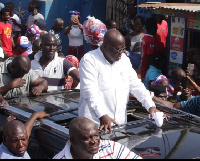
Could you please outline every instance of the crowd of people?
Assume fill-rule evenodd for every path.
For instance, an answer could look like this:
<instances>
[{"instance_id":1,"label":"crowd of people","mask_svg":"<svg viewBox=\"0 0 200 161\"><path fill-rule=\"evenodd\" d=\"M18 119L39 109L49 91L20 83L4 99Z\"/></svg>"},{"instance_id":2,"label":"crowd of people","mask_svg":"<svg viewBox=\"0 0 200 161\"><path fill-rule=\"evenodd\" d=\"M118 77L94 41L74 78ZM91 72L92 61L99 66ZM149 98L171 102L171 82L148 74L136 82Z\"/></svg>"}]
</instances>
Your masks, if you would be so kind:
<instances>
[{"instance_id":1,"label":"crowd of people","mask_svg":"<svg viewBox=\"0 0 200 161\"><path fill-rule=\"evenodd\" d=\"M77 118L71 121L70 128L70 138L63 150L54 157L56 159L73 159L110 158L132 158L137 159L141 158L122 145L109 140L100 140L99 130L112 133L112 126L127 123L126 107L127 103L131 97L136 98L149 113L152 117L159 111L156 107L155 102L161 103L170 107L185 111L193 114L200 115L199 100L200 85L199 72L199 50L187 49L188 55L186 65L182 68L175 68L169 74L166 70L166 60L167 55L166 44L168 33L168 25L164 15L157 15L156 18L150 17L146 19L137 15L135 4L128 6L128 16L124 21L124 29L119 29L116 22L111 19L106 20L105 24L100 20L88 15L87 20L82 25L80 19L81 19L80 12L76 11L70 11L71 17L68 27L64 27L65 23L62 18L56 18L52 27L49 31L46 31L46 22L42 14L38 13L39 1L33 0L29 3L28 11L31 12L27 20L26 24L22 24L20 19L14 12L14 4L9 2L1 9L0 26L0 99L1 107L8 103L5 99L23 95L40 95L44 92L66 89L80 89L80 99ZM30 158L26 151L28 144L28 140L34 121L39 118L49 117L49 115L41 111L33 114L25 125L14 119L10 119L3 127L3 142L0 147L0 158ZM67 54L63 54L62 49L63 45L61 34L64 29L64 35L68 36L69 41ZM86 41L90 46L90 51L84 52L83 41ZM19 136L24 136L14 140L16 144L12 142L12 132ZM194 64L194 69L192 73L187 68L187 64ZM17 145L22 139L24 143L20 148ZM119 157L120 148L124 148L123 154ZM109 148L107 144L111 145L115 144L115 149ZM165 113L162 117L168 120L169 116ZM98 150L103 146L108 147L103 150Z\"/></svg>"}]
</instances>

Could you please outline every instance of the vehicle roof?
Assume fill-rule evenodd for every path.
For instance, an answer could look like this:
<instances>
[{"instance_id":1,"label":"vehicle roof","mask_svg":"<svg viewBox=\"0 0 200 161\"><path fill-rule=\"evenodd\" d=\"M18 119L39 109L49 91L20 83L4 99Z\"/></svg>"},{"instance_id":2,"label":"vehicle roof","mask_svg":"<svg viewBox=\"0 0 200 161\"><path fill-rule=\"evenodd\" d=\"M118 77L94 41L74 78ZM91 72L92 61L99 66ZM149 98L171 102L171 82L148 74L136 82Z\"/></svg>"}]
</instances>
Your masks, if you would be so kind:
<instances>
[{"instance_id":1,"label":"vehicle roof","mask_svg":"<svg viewBox=\"0 0 200 161\"><path fill-rule=\"evenodd\" d=\"M102 139L110 139L121 143L146 159L183 158L199 158L200 156L199 150L200 146L200 117L178 110L167 107L160 104L156 104L158 109L170 115L169 121L165 121L161 128L157 127L152 119L149 119L149 114L146 110L137 100L134 99L129 101L127 108L127 116L128 120L127 124L113 127L113 134L106 134L102 131L100 131ZM43 129L48 133L52 133L66 142L69 138L68 126L70 121L77 116L77 109L78 109L80 90L64 90L62 91L57 91L45 93L37 97L18 97L7 100L10 105L3 108L7 110L7 114L15 115L19 119L25 121L28 119L33 112L43 110L50 114L50 118L45 118L42 123L36 122L35 127Z\"/></svg>"}]
</instances>

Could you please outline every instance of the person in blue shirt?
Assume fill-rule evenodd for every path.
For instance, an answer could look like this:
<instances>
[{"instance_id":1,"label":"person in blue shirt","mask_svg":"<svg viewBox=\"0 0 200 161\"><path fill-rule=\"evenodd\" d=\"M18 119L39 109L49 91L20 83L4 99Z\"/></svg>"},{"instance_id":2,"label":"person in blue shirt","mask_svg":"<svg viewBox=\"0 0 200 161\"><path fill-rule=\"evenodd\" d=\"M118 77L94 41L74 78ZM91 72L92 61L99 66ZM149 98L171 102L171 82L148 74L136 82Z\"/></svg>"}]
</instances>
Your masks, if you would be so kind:
<instances>
[{"instance_id":1,"label":"person in blue shirt","mask_svg":"<svg viewBox=\"0 0 200 161\"><path fill-rule=\"evenodd\" d=\"M155 78L162 74L161 69L163 63L164 65L162 58L160 54L154 54L152 64L149 65L149 69L148 69L146 74L145 77L145 86L149 91L150 85L151 87L151 82L155 80Z\"/></svg>"}]
</instances>

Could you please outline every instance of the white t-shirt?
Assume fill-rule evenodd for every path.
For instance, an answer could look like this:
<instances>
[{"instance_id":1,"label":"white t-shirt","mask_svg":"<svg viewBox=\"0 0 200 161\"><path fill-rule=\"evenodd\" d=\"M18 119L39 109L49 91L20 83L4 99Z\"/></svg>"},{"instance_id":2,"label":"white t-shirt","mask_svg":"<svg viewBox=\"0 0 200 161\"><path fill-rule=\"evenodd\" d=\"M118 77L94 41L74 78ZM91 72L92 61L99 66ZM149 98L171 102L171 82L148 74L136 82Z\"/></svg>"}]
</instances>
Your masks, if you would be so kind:
<instances>
[{"instance_id":1,"label":"white t-shirt","mask_svg":"<svg viewBox=\"0 0 200 161\"><path fill-rule=\"evenodd\" d=\"M133 152L128 149L128 148L121 144L117 142L109 140L100 140L100 143L98 153L93 156L93 159L142 159L142 158ZM71 143L72 142L68 141L65 146L63 150L58 153L58 154L53 157L53 159L73 159L70 151Z\"/></svg>"},{"instance_id":2,"label":"white t-shirt","mask_svg":"<svg viewBox=\"0 0 200 161\"><path fill-rule=\"evenodd\" d=\"M71 29L68 35L69 41L69 46L79 46L83 45L83 33L79 27L78 25L73 25L72 24Z\"/></svg>"},{"instance_id":3,"label":"white t-shirt","mask_svg":"<svg viewBox=\"0 0 200 161\"><path fill-rule=\"evenodd\" d=\"M3 58L4 58L4 55L3 50L0 46L0 57Z\"/></svg>"},{"instance_id":4,"label":"white t-shirt","mask_svg":"<svg viewBox=\"0 0 200 161\"><path fill-rule=\"evenodd\" d=\"M36 15L32 16L32 14L30 15L29 16L27 20L26 24L28 28L32 25L33 25L35 20L40 19L44 19L43 15L39 13Z\"/></svg>"},{"instance_id":5,"label":"white t-shirt","mask_svg":"<svg viewBox=\"0 0 200 161\"><path fill-rule=\"evenodd\" d=\"M12 21L8 21L10 22L12 26L12 29L13 33L12 31L12 36L14 36L16 31L21 31L21 29L16 25L14 25ZM12 18L11 16L11 18L15 19L18 24L21 24L21 20L15 13Z\"/></svg>"}]
</instances>

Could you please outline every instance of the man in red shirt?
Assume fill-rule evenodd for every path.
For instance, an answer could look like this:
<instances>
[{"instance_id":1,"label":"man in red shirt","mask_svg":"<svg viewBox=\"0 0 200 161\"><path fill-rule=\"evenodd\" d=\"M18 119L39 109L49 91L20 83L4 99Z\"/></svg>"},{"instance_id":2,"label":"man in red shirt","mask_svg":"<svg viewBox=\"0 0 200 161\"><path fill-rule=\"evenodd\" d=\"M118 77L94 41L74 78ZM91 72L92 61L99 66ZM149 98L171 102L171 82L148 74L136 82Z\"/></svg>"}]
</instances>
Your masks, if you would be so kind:
<instances>
[{"instance_id":1,"label":"man in red shirt","mask_svg":"<svg viewBox=\"0 0 200 161\"><path fill-rule=\"evenodd\" d=\"M140 72L141 74L142 81L144 81L145 76L150 64L151 64L153 57L152 57L155 53L155 42L154 35L156 35L157 29L157 21L153 18L148 18L147 17L145 26L146 30L146 34L143 36L141 44L142 52L141 50L142 60L142 64Z\"/></svg>"},{"instance_id":2,"label":"man in red shirt","mask_svg":"<svg viewBox=\"0 0 200 161\"><path fill-rule=\"evenodd\" d=\"M20 36L17 41L17 45L15 50L13 50L11 54L14 56L16 56L23 55L28 56L28 53L26 52L29 47L31 47L31 43L26 36Z\"/></svg>"},{"instance_id":3,"label":"man in red shirt","mask_svg":"<svg viewBox=\"0 0 200 161\"><path fill-rule=\"evenodd\" d=\"M12 32L12 28L11 24L10 24L7 22L10 18L10 14L8 9L7 8L3 8L1 11L1 15L0 30L0 47L2 47L4 51L7 55L7 56L11 56L12 48L13 46L14 48L14 44L13 39L11 34Z\"/></svg>"}]
</instances>

